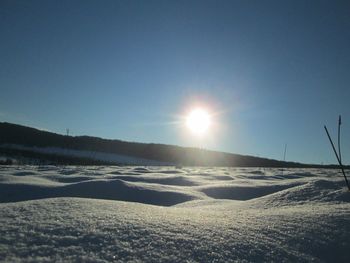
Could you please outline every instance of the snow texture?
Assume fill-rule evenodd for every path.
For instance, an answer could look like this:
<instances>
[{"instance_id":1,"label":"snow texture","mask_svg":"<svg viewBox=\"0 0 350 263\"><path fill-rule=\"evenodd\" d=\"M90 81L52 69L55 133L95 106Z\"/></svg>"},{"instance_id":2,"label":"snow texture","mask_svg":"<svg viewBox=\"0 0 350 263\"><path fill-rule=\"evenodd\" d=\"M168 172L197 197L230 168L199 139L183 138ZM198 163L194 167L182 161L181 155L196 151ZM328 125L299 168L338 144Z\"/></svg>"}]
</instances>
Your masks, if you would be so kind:
<instances>
[{"instance_id":1,"label":"snow texture","mask_svg":"<svg viewBox=\"0 0 350 263\"><path fill-rule=\"evenodd\" d=\"M9 262L196 262L300 262L350 262L350 193L346 188L341 174L334 170L312 169L206 168L135 167L99 166L94 167L62 166L1 166L0 174L0 261Z\"/></svg>"}]
</instances>

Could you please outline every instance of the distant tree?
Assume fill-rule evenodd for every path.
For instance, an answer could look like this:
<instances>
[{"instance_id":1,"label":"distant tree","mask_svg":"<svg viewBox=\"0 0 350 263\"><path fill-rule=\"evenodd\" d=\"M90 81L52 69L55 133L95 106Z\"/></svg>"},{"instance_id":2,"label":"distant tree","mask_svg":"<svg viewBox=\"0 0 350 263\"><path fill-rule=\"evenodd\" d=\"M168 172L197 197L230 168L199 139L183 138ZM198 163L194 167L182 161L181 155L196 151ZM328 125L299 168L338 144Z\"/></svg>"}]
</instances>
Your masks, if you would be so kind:
<instances>
[{"instance_id":1,"label":"distant tree","mask_svg":"<svg viewBox=\"0 0 350 263\"><path fill-rule=\"evenodd\" d=\"M0 165L12 165L13 163L12 159L6 158L6 160L0 160Z\"/></svg>"}]
</instances>

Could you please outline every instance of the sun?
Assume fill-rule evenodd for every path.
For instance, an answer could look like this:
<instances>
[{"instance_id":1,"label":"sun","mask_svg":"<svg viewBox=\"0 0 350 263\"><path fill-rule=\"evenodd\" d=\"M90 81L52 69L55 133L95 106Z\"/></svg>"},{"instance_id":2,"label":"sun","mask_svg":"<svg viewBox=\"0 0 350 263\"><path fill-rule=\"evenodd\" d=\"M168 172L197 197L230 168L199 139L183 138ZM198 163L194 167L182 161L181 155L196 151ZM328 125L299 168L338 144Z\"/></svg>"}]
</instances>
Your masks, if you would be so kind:
<instances>
[{"instance_id":1,"label":"sun","mask_svg":"<svg viewBox=\"0 0 350 263\"><path fill-rule=\"evenodd\" d=\"M186 118L186 125L190 130L193 133L197 135L201 135L205 134L208 130L211 124L211 119L209 113L205 110L200 108L196 108L191 111Z\"/></svg>"}]
</instances>

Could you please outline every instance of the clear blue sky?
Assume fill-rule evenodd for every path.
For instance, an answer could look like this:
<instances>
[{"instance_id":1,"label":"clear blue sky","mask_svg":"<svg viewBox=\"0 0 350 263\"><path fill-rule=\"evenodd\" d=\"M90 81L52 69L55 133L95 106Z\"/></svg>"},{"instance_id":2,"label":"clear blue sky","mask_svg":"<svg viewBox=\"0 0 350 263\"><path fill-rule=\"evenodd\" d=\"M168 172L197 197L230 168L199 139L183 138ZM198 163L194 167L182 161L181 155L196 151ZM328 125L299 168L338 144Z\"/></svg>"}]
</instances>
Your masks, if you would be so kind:
<instances>
[{"instance_id":1,"label":"clear blue sky","mask_svg":"<svg viewBox=\"0 0 350 263\"><path fill-rule=\"evenodd\" d=\"M0 120L37 127L60 133L69 128L72 135L88 135L132 141L162 143L186 146L198 146L216 150L279 159L283 158L284 145L288 143L287 160L314 163L334 163L335 159L323 129L325 123L335 137L338 114L343 115L343 156L345 164L350 162L350 1L187 1L50 1L26 1L0 0ZM198 142L177 123L186 110L197 103L207 106L215 115L216 130L208 138Z\"/></svg>"}]
</instances>

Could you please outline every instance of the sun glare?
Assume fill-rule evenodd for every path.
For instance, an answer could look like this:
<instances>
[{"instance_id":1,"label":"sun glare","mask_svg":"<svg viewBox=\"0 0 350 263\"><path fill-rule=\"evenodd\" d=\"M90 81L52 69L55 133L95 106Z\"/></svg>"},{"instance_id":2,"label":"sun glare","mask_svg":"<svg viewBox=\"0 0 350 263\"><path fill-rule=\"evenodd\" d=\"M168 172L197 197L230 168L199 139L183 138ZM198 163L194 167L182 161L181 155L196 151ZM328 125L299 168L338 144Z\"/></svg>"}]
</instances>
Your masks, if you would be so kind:
<instances>
[{"instance_id":1,"label":"sun glare","mask_svg":"<svg viewBox=\"0 0 350 263\"><path fill-rule=\"evenodd\" d=\"M210 116L205 110L198 108L193 110L188 114L188 115L186 119L186 125L193 133L198 135L202 135L207 132L209 127L211 123Z\"/></svg>"}]
</instances>

